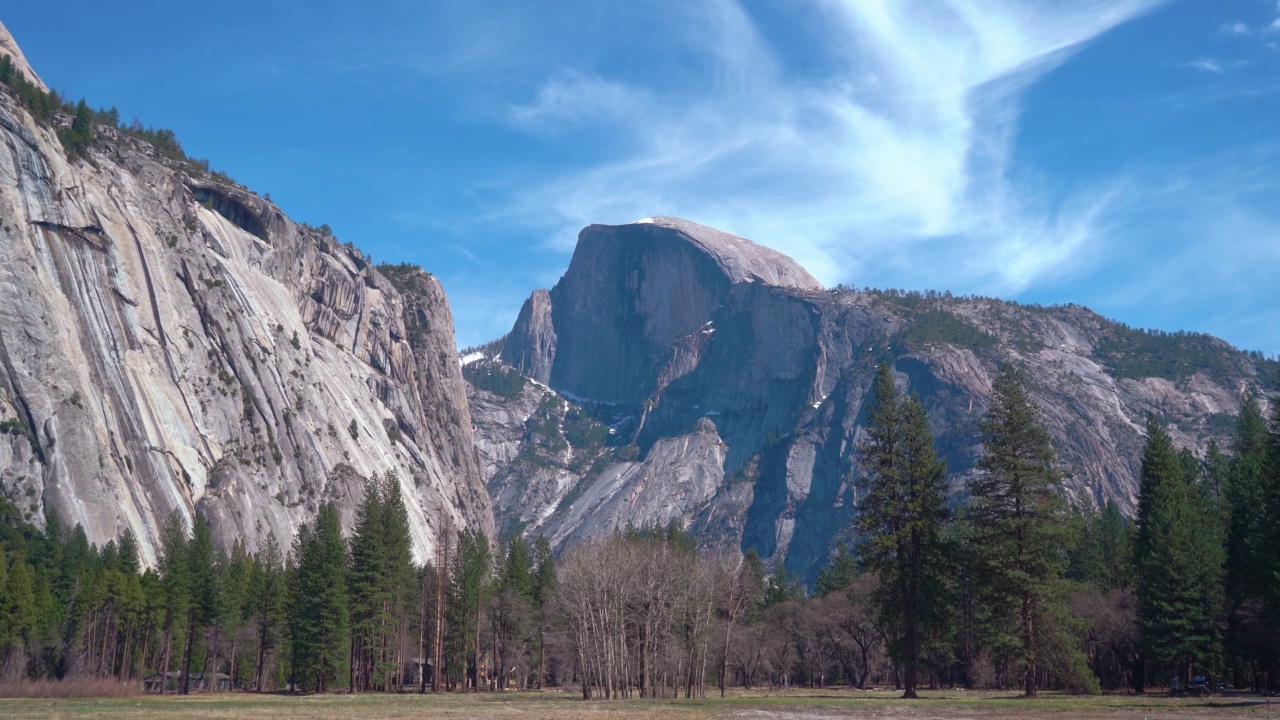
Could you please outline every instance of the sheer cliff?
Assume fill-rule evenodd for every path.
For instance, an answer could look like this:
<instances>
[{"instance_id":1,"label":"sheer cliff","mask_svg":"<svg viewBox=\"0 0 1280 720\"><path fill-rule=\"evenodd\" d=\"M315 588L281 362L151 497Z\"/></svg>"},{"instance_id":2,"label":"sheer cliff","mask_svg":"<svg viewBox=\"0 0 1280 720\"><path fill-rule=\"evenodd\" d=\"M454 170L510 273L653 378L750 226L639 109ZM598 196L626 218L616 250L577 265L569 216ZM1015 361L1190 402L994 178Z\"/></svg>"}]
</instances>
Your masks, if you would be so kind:
<instances>
[{"instance_id":1,"label":"sheer cliff","mask_svg":"<svg viewBox=\"0 0 1280 720\"><path fill-rule=\"evenodd\" d=\"M1063 492L1076 499L1111 500L1133 512L1146 413L1164 417L1180 444L1202 451L1211 437L1224 438L1243 392L1273 383L1275 365L1204 335L1161 335L1132 330L1078 306L1034 307L990 299L898 292L825 290L791 259L747 241L679 219L655 218L629 225L586 227L565 276L550 290L531 296L500 351L467 366L477 437L499 526L546 533L558 543L628 525L686 523L706 544L758 550L810 578L838 540L847 538L856 503L857 445L874 370L881 361L891 364L902 385L923 398L957 494L979 451L978 422L989 405L993 373L1004 362L1025 370L1051 430L1067 476ZM520 372L531 380L518 388L476 380ZM586 421L597 423L605 432L583 432Z\"/></svg>"},{"instance_id":2,"label":"sheer cliff","mask_svg":"<svg viewBox=\"0 0 1280 720\"><path fill-rule=\"evenodd\" d=\"M493 519L474 442L448 304L438 280L417 267L375 268L364 255L325 232L291 221L271 202L110 125L96 126L93 143L81 155L66 152L56 133L72 119L38 122L9 88L0 88L0 376L0 489L35 523L54 510L64 524L82 524L92 541L103 542L129 527L140 540L146 557L154 560L158 529L171 512L205 515L222 545L244 538L252 550L271 531L286 545L324 499L338 499L346 523L372 474L395 472L408 502L415 554L426 557L444 520L493 532ZM0 51L21 59L7 32L0 32Z\"/></svg>"}]
</instances>

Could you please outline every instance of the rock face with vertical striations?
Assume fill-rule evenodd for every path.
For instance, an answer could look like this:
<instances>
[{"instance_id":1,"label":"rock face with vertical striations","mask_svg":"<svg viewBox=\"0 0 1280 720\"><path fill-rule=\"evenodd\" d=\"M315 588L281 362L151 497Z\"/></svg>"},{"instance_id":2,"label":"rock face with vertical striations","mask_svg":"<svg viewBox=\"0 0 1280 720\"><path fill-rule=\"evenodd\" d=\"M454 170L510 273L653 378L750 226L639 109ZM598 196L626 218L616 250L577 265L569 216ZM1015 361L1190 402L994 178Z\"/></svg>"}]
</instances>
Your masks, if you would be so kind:
<instances>
[{"instance_id":1,"label":"rock face with vertical striations","mask_svg":"<svg viewBox=\"0 0 1280 720\"><path fill-rule=\"evenodd\" d=\"M223 546L243 537L253 549L271 531L287 546L297 525L310 519L321 501L335 499L348 523L369 476L395 471L407 501L415 553L426 558L443 519L493 532L493 519L473 438L448 305L437 279L415 267L375 268L362 253L321 231L292 222L271 202L116 129L101 125L85 157L68 157L53 128L35 121L7 90L0 89L0 353L0 490L36 523L53 509L65 525L82 524L92 541L103 543L128 527L139 538L146 558L154 560L158 529L171 512L205 514ZM7 32L0 32L0 50L21 58Z\"/></svg>"},{"instance_id":2,"label":"rock face with vertical striations","mask_svg":"<svg viewBox=\"0 0 1280 720\"><path fill-rule=\"evenodd\" d=\"M583 231L568 270L555 287L530 299L493 365L510 364L536 381L508 399L473 384L470 390L475 423L499 526L546 534L559 544L622 527L682 522L707 545L759 551L811 579L839 540L849 540L856 506L857 453L875 367L889 362L901 385L922 397L957 492L980 452L978 424L990 402L992 377L1003 362L1025 371L1066 470L1063 492L1075 500L1114 501L1126 512L1134 512L1145 415L1150 411L1165 419L1178 442L1202 453L1209 439L1227 436L1243 392L1271 386L1277 366L1203 334L1158 335L1132 330L1077 306L1047 308L933 294L825 289L791 259L746 241L681 219L655 218L624 226L590 226ZM582 432L583 416L608 427L605 437Z\"/></svg>"}]
</instances>

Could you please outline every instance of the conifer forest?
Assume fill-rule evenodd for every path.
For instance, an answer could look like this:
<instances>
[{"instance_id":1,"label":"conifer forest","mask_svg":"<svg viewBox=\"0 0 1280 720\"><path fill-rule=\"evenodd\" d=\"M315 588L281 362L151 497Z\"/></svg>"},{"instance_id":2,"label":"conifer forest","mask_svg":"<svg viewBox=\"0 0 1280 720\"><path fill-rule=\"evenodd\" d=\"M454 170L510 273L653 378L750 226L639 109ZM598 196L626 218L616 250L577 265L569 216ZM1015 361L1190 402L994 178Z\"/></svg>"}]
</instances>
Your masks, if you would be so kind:
<instances>
[{"instance_id":1,"label":"conifer forest","mask_svg":"<svg viewBox=\"0 0 1280 720\"><path fill-rule=\"evenodd\" d=\"M895 386L889 367L880 366L860 453L858 542L837 548L811 588L749 548L743 555L709 554L680 526L632 528L554 551L545 537L493 538L448 524L428 561L415 564L399 480L390 472L369 482L347 534L332 503L292 538L270 538L254 553L238 542L227 554L215 549L202 516L169 518L155 566L144 568L135 538L127 534L100 547L50 514L43 530L23 521L11 504L0 507L0 672L4 680L94 678L143 683L149 693L241 690L269 693L468 692L560 688L591 699L708 697L735 687L895 687L910 698L921 688L1013 688L1031 697L1043 688L1081 693L1185 686L1199 675L1224 686L1259 689L1280 669L1280 554L1280 402L1266 419L1259 398L1246 398L1229 447L1212 446L1204 459L1175 448L1159 417L1149 417L1137 517L1125 518L1114 504L1069 503L1057 490L1063 472L1022 375L1007 367L997 378L991 410L981 424L984 454L960 492L950 491L921 403Z\"/></svg>"}]
</instances>

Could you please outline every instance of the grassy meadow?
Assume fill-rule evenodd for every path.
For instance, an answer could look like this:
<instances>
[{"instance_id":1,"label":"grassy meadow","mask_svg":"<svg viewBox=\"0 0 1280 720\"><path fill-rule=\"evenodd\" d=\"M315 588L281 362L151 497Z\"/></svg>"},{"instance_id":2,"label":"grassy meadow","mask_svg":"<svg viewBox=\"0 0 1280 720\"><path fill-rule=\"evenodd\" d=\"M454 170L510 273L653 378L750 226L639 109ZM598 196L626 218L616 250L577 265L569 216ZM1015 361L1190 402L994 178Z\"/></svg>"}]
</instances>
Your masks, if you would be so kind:
<instances>
[{"instance_id":1,"label":"grassy meadow","mask_svg":"<svg viewBox=\"0 0 1280 720\"><path fill-rule=\"evenodd\" d=\"M1160 695L1069 696L1046 693L1034 701L1007 694L954 691L927 692L920 700L902 701L892 692L823 691L735 692L725 699L713 698L700 701L650 701L585 702L566 692L463 695L453 694L429 695L342 694L295 697L238 693L193 695L185 697L140 695L112 698L64 699L43 698L0 699L0 718L11 720L70 718L132 719L137 718L228 718L247 719L302 718L369 720L420 718L571 720L600 718L618 720L651 719L833 720L839 718L873 718L877 720L951 718L1010 718L1152 720L1159 718L1280 718L1280 703L1267 704L1261 697L1241 695L1200 699L1171 698Z\"/></svg>"}]
</instances>

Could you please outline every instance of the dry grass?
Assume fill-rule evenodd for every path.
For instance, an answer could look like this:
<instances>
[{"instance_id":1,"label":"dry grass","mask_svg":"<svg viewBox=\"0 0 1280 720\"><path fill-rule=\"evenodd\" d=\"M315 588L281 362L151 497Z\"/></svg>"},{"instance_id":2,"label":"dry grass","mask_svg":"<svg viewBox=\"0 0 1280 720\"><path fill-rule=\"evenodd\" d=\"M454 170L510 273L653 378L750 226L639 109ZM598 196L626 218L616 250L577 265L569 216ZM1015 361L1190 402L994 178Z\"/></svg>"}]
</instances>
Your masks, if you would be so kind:
<instances>
[{"instance_id":1,"label":"dry grass","mask_svg":"<svg viewBox=\"0 0 1280 720\"><path fill-rule=\"evenodd\" d=\"M131 682L127 683L109 679L77 678L58 681L46 680L24 680L0 683L0 698L57 699L80 698L119 698L135 696L141 693L137 683Z\"/></svg>"},{"instance_id":2,"label":"dry grass","mask_svg":"<svg viewBox=\"0 0 1280 720\"><path fill-rule=\"evenodd\" d=\"M1198 700L1148 696L1047 696L1030 701L1001 693L934 692L917 701L901 701L891 692L822 691L738 692L724 700L583 702L570 693L549 693L458 695L334 695L299 697L226 693L183 697L140 695L125 698L0 700L0 718L7 720L70 718L122 719L127 718L233 718L256 719L309 718L368 720L408 718L433 718L491 720L655 720L669 718L676 720L836 720L862 718L881 720L930 720L937 718L976 720L1086 720L1222 719L1280 720L1280 704L1268 706L1262 698L1237 696Z\"/></svg>"}]
</instances>

